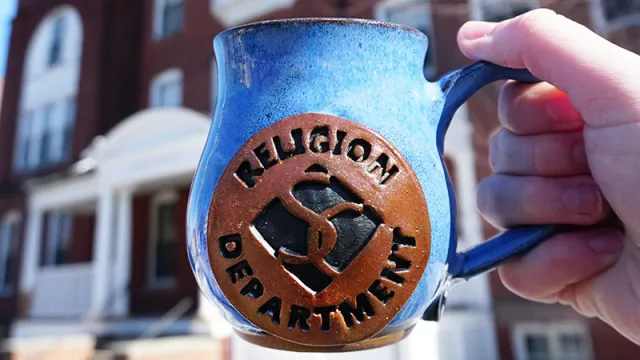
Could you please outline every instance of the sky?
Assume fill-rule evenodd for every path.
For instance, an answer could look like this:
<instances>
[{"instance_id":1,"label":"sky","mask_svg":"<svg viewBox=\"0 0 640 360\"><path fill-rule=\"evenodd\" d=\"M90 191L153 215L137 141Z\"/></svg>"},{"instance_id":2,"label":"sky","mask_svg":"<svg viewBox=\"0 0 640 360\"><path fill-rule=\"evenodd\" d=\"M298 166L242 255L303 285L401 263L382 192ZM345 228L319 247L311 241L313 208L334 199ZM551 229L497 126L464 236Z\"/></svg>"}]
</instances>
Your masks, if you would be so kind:
<instances>
[{"instance_id":1,"label":"sky","mask_svg":"<svg viewBox=\"0 0 640 360\"><path fill-rule=\"evenodd\" d=\"M4 77L5 72L6 68L6 63L9 45L9 39L11 31L11 23L15 14L17 0L0 0L0 76Z\"/></svg>"}]
</instances>

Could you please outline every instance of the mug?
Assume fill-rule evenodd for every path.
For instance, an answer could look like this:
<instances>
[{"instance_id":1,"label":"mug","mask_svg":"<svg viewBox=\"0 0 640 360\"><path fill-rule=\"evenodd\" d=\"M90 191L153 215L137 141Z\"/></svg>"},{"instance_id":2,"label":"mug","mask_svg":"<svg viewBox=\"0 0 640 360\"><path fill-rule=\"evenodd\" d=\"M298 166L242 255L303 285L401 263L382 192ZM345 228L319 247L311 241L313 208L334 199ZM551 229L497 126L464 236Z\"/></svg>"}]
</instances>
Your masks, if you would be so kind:
<instances>
[{"instance_id":1,"label":"mug","mask_svg":"<svg viewBox=\"0 0 640 360\"><path fill-rule=\"evenodd\" d=\"M557 231L553 225L513 228L466 252L456 253L456 204L452 185L443 160L444 138L455 111L476 91L494 81L508 79L530 83L539 81L526 70L505 68L481 61L448 73L437 82L427 82L422 71L428 43L427 36L415 29L395 24L368 20L309 18L266 21L239 26L220 33L213 42L218 65L218 99L208 138L193 180L187 211L188 254L192 270L205 297L217 305L237 334L251 343L282 350L309 352L335 352L368 349L394 343L405 337L419 320L439 320L450 284L493 269L499 264L530 249Z\"/></svg>"}]
</instances>

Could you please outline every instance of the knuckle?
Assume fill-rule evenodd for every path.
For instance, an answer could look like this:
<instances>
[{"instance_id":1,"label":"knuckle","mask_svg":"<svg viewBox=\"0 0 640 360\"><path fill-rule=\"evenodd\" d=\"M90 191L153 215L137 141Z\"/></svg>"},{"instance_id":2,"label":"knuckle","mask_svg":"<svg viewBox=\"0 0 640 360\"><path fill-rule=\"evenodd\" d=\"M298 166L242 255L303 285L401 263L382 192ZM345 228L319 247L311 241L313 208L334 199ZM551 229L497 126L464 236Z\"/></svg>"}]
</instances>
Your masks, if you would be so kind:
<instances>
[{"instance_id":1,"label":"knuckle","mask_svg":"<svg viewBox=\"0 0 640 360\"><path fill-rule=\"evenodd\" d=\"M489 154L488 156L489 164L493 172L499 172L501 168L503 157L501 153L501 142L503 130L500 130L491 138L489 146Z\"/></svg>"},{"instance_id":2,"label":"knuckle","mask_svg":"<svg viewBox=\"0 0 640 360\"><path fill-rule=\"evenodd\" d=\"M477 190L477 205L478 209L483 216L492 226L504 228L510 226L512 222L513 212L508 200L512 195L505 190L505 185L508 181L505 176L497 175L493 175L482 180L479 184Z\"/></svg>"},{"instance_id":3,"label":"knuckle","mask_svg":"<svg viewBox=\"0 0 640 360\"><path fill-rule=\"evenodd\" d=\"M549 22L552 17L556 17L557 15L554 11L547 9L534 9L514 18L514 26L520 33L520 35L526 35L537 32L539 29L546 30L545 24Z\"/></svg>"},{"instance_id":4,"label":"knuckle","mask_svg":"<svg viewBox=\"0 0 640 360\"><path fill-rule=\"evenodd\" d=\"M515 260L505 264L498 269L498 273L501 281L507 289L521 296L525 296L530 295L527 286L528 288L529 281L524 281L519 264L519 260Z\"/></svg>"}]
</instances>

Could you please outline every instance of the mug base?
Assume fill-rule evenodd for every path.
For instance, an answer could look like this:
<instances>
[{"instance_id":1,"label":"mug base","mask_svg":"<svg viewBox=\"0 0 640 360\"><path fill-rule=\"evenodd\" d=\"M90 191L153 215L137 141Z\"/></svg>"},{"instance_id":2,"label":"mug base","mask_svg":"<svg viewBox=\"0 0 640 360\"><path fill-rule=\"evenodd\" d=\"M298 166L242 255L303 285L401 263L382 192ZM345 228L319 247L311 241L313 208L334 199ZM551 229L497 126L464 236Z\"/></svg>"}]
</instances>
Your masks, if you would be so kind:
<instances>
[{"instance_id":1,"label":"mug base","mask_svg":"<svg viewBox=\"0 0 640 360\"><path fill-rule=\"evenodd\" d=\"M235 330L236 334L244 340L258 346L279 350L295 352L337 353L342 352L348 352L373 349L378 348L396 343L405 338L410 334L414 327L397 332L380 335L375 337L358 342L339 346L311 346L287 341L281 338L264 333L247 333Z\"/></svg>"}]
</instances>

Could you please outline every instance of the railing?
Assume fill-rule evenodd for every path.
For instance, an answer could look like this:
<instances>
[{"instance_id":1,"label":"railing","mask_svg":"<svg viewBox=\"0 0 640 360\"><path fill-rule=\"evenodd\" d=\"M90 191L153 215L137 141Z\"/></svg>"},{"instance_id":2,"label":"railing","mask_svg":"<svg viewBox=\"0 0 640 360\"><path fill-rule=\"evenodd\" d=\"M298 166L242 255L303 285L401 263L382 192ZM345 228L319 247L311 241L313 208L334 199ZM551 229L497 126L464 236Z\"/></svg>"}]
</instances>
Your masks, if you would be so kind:
<instances>
[{"instance_id":1,"label":"railing","mask_svg":"<svg viewBox=\"0 0 640 360\"><path fill-rule=\"evenodd\" d=\"M92 282L93 276L93 268L92 263L83 263L81 264L76 264L42 268L37 272L31 308L29 315L33 317L80 317L85 315L89 310L91 303Z\"/></svg>"}]
</instances>

